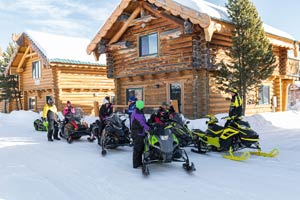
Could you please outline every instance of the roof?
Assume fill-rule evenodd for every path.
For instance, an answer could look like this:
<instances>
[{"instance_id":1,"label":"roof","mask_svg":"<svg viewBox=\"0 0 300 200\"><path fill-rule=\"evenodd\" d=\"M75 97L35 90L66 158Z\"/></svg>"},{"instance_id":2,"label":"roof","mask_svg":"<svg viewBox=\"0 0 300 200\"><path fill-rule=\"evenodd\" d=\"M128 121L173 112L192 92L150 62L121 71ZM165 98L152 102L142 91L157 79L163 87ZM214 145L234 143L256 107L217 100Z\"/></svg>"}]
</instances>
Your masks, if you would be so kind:
<instances>
[{"instance_id":1,"label":"roof","mask_svg":"<svg viewBox=\"0 0 300 200\"><path fill-rule=\"evenodd\" d=\"M208 14L210 17L221 21L230 22L231 24L231 20L227 12L227 8L225 7L219 6L203 0L172 0L174 1L196 11ZM288 33L278 29L266 24L263 24L265 31L266 32L275 35L292 40L296 40L293 36Z\"/></svg>"},{"instance_id":2,"label":"roof","mask_svg":"<svg viewBox=\"0 0 300 200\"><path fill-rule=\"evenodd\" d=\"M75 60L67 59L53 58L55 59L50 59L48 60L52 63L59 63L74 64L89 65L105 66L107 65L99 63L85 61L81 61Z\"/></svg>"},{"instance_id":3,"label":"roof","mask_svg":"<svg viewBox=\"0 0 300 200\"><path fill-rule=\"evenodd\" d=\"M101 60L100 62L96 62L92 56L88 56L84 51L86 46L89 42L89 40L85 38L73 37L64 36L41 32L33 31L25 31L20 37L17 42L18 45L21 45L25 37L27 37L31 43L33 47L37 51L49 62L57 61L60 60L61 62L68 63L69 60L73 64L84 64L101 65L105 65L105 61Z\"/></svg>"},{"instance_id":4,"label":"roof","mask_svg":"<svg viewBox=\"0 0 300 200\"><path fill-rule=\"evenodd\" d=\"M152 4L169 12L175 16L179 16L183 19L188 19L194 24L199 24L203 28L207 28L210 24L211 18L229 23L232 23L227 13L227 8L220 6L207 2L203 0L145 0ZM109 32L116 22L118 18L126 9L130 3L136 3L135 1L127 0L122 0L115 10L95 36L89 44L86 50L89 55L96 49L97 45ZM268 25L264 24L264 28L267 33L271 34L294 41L294 37L289 34L285 32Z\"/></svg>"}]
</instances>

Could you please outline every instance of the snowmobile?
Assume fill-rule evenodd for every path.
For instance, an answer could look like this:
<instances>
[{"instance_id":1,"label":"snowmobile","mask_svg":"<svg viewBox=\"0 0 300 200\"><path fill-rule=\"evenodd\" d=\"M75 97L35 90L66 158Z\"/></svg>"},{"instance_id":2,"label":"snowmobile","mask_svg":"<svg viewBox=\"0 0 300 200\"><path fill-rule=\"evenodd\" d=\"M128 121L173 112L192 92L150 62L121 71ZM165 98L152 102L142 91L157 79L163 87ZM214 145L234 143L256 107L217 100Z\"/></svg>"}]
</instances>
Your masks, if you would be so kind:
<instances>
[{"instance_id":1,"label":"snowmobile","mask_svg":"<svg viewBox=\"0 0 300 200\"><path fill-rule=\"evenodd\" d=\"M182 147L189 147L194 146L195 140L194 134L193 131L190 130L187 125L191 122L189 121L183 121L183 118L178 114L176 114L173 119L168 120L168 122L171 128L171 130L176 136L179 142L179 146Z\"/></svg>"},{"instance_id":2,"label":"snowmobile","mask_svg":"<svg viewBox=\"0 0 300 200\"><path fill-rule=\"evenodd\" d=\"M196 171L193 163L189 161L188 155L184 149L180 148L178 138L172 133L170 125L166 125L152 124L151 127L152 127L145 138L145 145L143 154L142 167L142 171L144 175L149 175L149 169L148 165L154 163L164 163L179 162L183 162L183 168L188 171Z\"/></svg>"},{"instance_id":3,"label":"snowmobile","mask_svg":"<svg viewBox=\"0 0 300 200\"><path fill-rule=\"evenodd\" d=\"M123 115L119 113L112 113L109 117L105 118L105 122L106 126L102 132L100 139L98 136L98 144L100 144L102 148L102 152L101 153L103 156L106 155L107 151L106 149L114 149L120 146L132 146L132 140L130 132L128 128L125 124L126 119L121 120L121 118L119 118Z\"/></svg>"},{"instance_id":4,"label":"snowmobile","mask_svg":"<svg viewBox=\"0 0 300 200\"><path fill-rule=\"evenodd\" d=\"M250 126L248 122L244 121L240 118L228 117L222 118L229 121L228 125L227 127L223 127L217 124L218 120L215 116L211 115L206 116L210 119L206 123L208 126L207 130L204 132L198 129L193 130L194 134L198 136L198 141L196 144L197 150L192 149L193 152L201 153L205 153L208 151L228 151L229 155L223 155L223 157L228 159L240 161L247 160L251 155L258 155L268 157L273 157L277 156L279 152L277 148L268 153L262 152L259 143L259 136ZM239 156L232 153L239 150L246 148L258 149L258 152L244 152Z\"/></svg>"},{"instance_id":5,"label":"snowmobile","mask_svg":"<svg viewBox=\"0 0 300 200\"><path fill-rule=\"evenodd\" d=\"M72 143L74 141L72 140L77 140L86 135L89 136L91 135L91 132L89 128L88 129L88 125L84 120L84 114L83 110L79 107L75 108L75 113L70 113L66 115L64 120L59 122L59 133L62 138L66 139L68 143Z\"/></svg>"},{"instance_id":6,"label":"snowmobile","mask_svg":"<svg viewBox=\"0 0 300 200\"><path fill-rule=\"evenodd\" d=\"M43 119L36 119L34 122L34 127L36 131L48 131L48 122L46 121L41 120Z\"/></svg>"}]
</instances>

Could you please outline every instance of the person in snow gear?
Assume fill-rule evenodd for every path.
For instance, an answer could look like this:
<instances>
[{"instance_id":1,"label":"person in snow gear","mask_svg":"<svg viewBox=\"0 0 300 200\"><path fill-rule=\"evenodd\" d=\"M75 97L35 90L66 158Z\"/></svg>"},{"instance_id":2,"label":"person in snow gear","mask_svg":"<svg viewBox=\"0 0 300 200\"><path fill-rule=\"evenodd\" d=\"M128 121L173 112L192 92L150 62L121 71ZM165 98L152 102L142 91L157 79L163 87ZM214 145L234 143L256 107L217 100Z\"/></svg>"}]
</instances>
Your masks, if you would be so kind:
<instances>
[{"instance_id":1,"label":"person in snow gear","mask_svg":"<svg viewBox=\"0 0 300 200\"><path fill-rule=\"evenodd\" d=\"M65 116L64 122L62 126L62 130L64 130L65 123L66 124L70 122L73 125L75 130L79 129L78 128L78 126L73 118L73 120L70 119L72 119L74 114L75 114L75 110L73 106L72 106L70 101L68 99L66 107L64 108L63 112L64 118Z\"/></svg>"},{"instance_id":2,"label":"person in snow gear","mask_svg":"<svg viewBox=\"0 0 300 200\"><path fill-rule=\"evenodd\" d=\"M142 165L142 157L144 149L144 145L145 131L149 131L149 126L147 125L145 117L143 111L144 106L144 102L142 100L138 100L137 102L136 100L136 108L133 112L131 116L131 132L133 140L134 145L133 148L133 168L137 168Z\"/></svg>"},{"instance_id":3,"label":"person in snow gear","mask_svg":"<svg viewBox=\"0 0 300 200\"><path fill-rule=\"evenodd\" d=\"M128 103L129 105L127 110L126 111L127 115L128 113L129 119L129 120L131 119L131 115L133 112L136 106L136 104L137 98L133 96L132 95L129 99ZM130 129L131 125L129 122L129 127Z\"/></svg>"},{"instance_id":4,"label":"person in snow gear","mask_svg":"<svg viewBox=\"0 0 300 200\"><path fill-rule=\"evenodd\" d=\"M169 119L169 117L168 104L166 102L162 102L161 106L159 108L156 112L151 115L148 121L149 124L156 123L162 125Z\"/></svg>"},{"instance_id":5,"label":"person in snow gear","mask_svg":"<svg viewBox=\"0 0 300 200\"><path fill-rule=\"evenodd\" d=\"M109 96L106 96L103 100L103 102L99 110L99 120L96 121L97 127L98 127L97 132L92 132L91 137L90 136L89 140L95 140L95 137L97 137L99 146L100 144L100 138L104 129L106 125L105 118L109 116L113 113L113 106L111 102L110 104L110 100Z\"/></svg>"},{"instance_id":6,"label":"person in snow gear","mask_svg":"<svg viewBox=\"0 0 300 200\"><path fill-rule=\"evenodd\" d=\"M67 104L63 111L63 115L67 118L69 115L74 114L75 114L75 110L70 101L68 99Z\"/></svg>"},{"instance_id":7,"label":"person in snow gear","mask_svg":"<svg viewBox=\"0 0 300 200\"><path fill-rule=\"evenodd\" d=\"M57 109L55 105L54 106L54 101L52 97L49 97L46 104L43 109L43 112L42 117L43 121L45 121L47 117L48 125L48 131L47 138L48 136L48 141L53 141L52 136L53 136L55 140L60 140L60 138L58 136L58 120Z\"/></svg>"},{"instance_id":8,"label":"person in snow gear","mask_svg":"<svg viewBox=\"0 0 300 200\"><path fill-rule=\"evenodd\" d=\"M241 118L242 114L242 104L243 102L241 98L238 93L237 89L235 88L229 88L229 92L230 92L232 97L231 100L229 111L229 117L232 119L236 119L234 120ZM225 124L225 128L226 127L229 125L230 121L231 120L227 120Z\"/></svg>"}]
</instances>

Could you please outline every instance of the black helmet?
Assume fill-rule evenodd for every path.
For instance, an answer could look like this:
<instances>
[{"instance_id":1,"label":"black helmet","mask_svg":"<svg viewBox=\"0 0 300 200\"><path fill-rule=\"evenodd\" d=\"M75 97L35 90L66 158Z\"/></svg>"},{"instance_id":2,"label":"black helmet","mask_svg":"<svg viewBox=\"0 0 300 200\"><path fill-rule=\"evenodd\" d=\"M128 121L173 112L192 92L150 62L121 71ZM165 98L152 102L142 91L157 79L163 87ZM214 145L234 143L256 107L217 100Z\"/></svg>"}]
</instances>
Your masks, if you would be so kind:
<instances>
[{"instance_id":1,"label":"black helmet","mask_svg":"<svg viewBox=\"0 0 300 200\"><path fill-rule=\"evenodd\" d=\"M54 99L51 97L49 97L47 101L48 104L52 106L54 103Z\"/></svg>"}]
</instances>

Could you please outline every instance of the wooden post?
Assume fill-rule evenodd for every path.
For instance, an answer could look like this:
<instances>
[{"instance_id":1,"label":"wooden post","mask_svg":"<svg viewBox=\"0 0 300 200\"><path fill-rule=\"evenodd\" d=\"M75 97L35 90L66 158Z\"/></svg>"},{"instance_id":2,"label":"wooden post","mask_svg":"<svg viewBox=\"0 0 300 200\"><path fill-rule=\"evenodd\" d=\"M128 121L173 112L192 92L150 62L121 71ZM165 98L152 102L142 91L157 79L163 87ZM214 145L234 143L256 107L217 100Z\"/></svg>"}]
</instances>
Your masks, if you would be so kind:
<instances>
[{"instance_id":1,"label":"wooden post","mask_svg":"<svg viewBox=\"0 0 300 200\"><path fill-rule=\"evenodd\" d=\"M95 117L98 117L99 115L99 102L98 101L94 101L94 107Z\"/></svg>"},{"instance_id":2,"label":"wooden post","mask_svg":"<svg viewBox=\"0 0 300 200\"><path fill-rule=\"evenodd\" d=\"M171 100L170 104L172 105L176 113L180 112L179 111L178 104L178 100Z\"/></svg>"}]
</instances>

